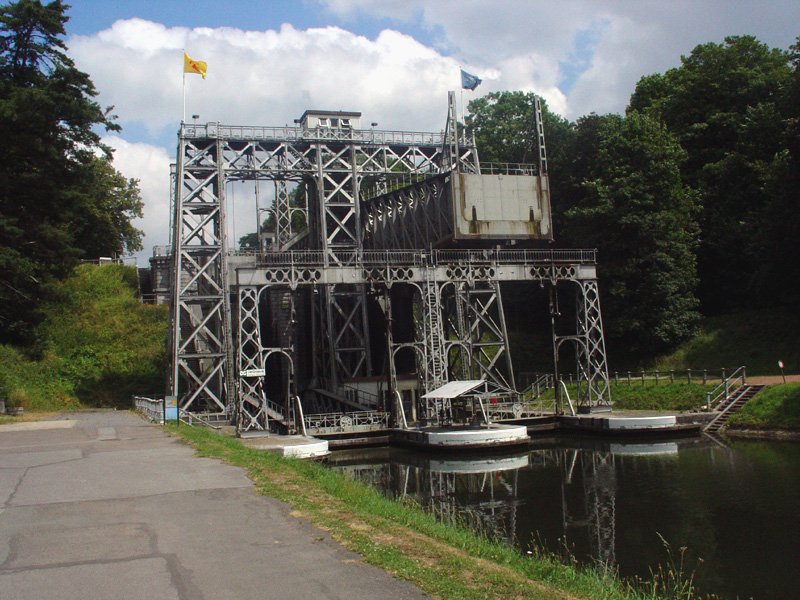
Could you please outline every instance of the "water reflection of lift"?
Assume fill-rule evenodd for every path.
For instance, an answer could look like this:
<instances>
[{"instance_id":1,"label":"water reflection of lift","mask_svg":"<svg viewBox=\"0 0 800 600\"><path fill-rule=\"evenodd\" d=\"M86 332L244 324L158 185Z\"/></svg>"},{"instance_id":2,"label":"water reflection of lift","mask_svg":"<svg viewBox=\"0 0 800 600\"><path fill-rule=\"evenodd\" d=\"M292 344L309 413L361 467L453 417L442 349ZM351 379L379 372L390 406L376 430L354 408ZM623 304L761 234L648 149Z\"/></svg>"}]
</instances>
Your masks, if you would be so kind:
<instances>
[{"instance_id":1,"label":"water reflection of lift","mask_svg":"<svg viewBox=\"0 0 800 600\"><path fill-rule=\"evenodd\" d=\"M616 483L614 456L613 452L587 451L575 448L561 450L563 460L562 489L562 516L565 544L569 544L570 530L585 528L588 535L591 557L603 565L613 567L615 563L615 505ZM571 510L569 490L579 474L583 501L580 507Z\"/></svg>"},{"instance_id":2,"label":"water reflection of lift","mask_svg":"<svg viewBox=\"0 0 800 600\"><path fill-rule=\"evenodd\" d=\"M396 460L376 464L347 462L347 464L334 465L336 469L347 473L354 478L389 492L394 497L400 499L412 498L443 522L453 524L464 524L477 531L512 545L517 545L517 510L522 503L518 495L519 470L529 466L529 454L474 459L436 458L423 458L411 454L399 453Z\"/></svg>"}]
</instances>

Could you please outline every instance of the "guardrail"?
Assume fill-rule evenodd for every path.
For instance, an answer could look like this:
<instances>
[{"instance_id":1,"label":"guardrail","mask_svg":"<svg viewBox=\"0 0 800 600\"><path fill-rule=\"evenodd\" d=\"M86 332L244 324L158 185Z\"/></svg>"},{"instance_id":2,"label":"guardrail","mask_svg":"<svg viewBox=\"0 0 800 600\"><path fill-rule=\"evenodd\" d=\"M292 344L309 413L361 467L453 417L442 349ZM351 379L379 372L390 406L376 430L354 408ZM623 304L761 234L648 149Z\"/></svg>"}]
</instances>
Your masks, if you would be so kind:
<instances>
[{"instance_id":1,"label":"guardrail","mask_svg":"<svg viewBox=\"0 0 800 600\"><path fill-rule=\"evenodd\" d=\"M151 398L142 396L133 396L135 410L139 411L145 416L152 421L164 424L164 400L162 399Z\"/></svg>"},{"instance_id":2,"label":"guardrail","mask_svg":"<svg viewBox=\"0 0 800 600\"><path fill-rule=\"evenodd\" d=\"M740 387L746 384L746 366L741 366L730 375L726 377L711 391L707 392L706 401L706 410L711 410L716 407L723 406Z\"/></svg>"},{"instance_id":3,"label":"guardrail","mask_svg":"<svg viewBox=\"0 0 800 600\"><path fill-rule=\"evenodd\" d=\"M360 267L411 266L422 266L448 264L470 264L487 265L495 263L530 265L537 265L558 263L573 264L596 264L597 254L596 249L522 250L435 250L431 251L409 250L354 250L335 250L329 253L337 263ZM229 256L242 256L251 257L260 267L321 266L325 261L325 252L320 250L291 250L293 251L257 253L250 251L239 251L229 252Z\"/></svg>"},{"instance_id":4,"label":"guardrail","mask_svg":"<svg viewBox=\"0 0 800 600\"><path fill-rule=\"evenodd\" d=\"M694 369L661 371L657 370L627 371L614 371L609 373L609 380L617 384L644 385L651 383L658 385L679 382L706 384L724 380L734 369L722 367L717 369ZM532 387L538 382L543 392L552 387L544 383L545 378L553 378L551 373L520 373L519 379L525 382L526 389L525 393L530 393ZM562 376L568 384L572 385L577 381L576 373L564 373Z\"/></svg>"},{"instance_id":5,"label":"guardrail","mask_svg":"<svg viewBox=\"0 0 800 600\"><path fill-rule=\"evenodd\" d=\"M355 411L344 413L322 413L306 415L304 419L305 429L308 435L323 433L341 433L365 431L374 431L389 428L389 413L381 411Z\"/></svg>"},{"instance_id":6,"label":"guardrail","mask_svg":"<svg viewBox=\"0 0 800 600\"><path fill-rule=\"evenodd\" d=\"M394 144L438 147L444 145L444 133L342 128L324 127L307 128L301 127L242 126L230 125L210 122L205 124L197 124L183 123L180 136L186 139L216 139L246 141L295 141L299 142L326 141L360 141L364 143L377 145Z\"/></svg>"}]
</instances>

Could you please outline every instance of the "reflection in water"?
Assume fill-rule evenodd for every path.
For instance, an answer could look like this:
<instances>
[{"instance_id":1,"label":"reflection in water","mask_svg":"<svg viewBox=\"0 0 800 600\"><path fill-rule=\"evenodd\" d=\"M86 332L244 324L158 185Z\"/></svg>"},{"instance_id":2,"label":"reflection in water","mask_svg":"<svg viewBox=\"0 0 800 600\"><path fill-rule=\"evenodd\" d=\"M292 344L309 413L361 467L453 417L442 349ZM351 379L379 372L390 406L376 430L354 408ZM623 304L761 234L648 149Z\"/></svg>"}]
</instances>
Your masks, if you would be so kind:
<instances>
[{"instance_id":1,"label":"reflection in water","mask_svg":"<svg viewBox=\"0 0 800 600\"><path fill-rule=\"evenodd\" d=\"M376 460L374 455L366 462L351 461L345 453L335 455L331 463L334 467L356 479L377 487L397 499L413 499L442 521L450 524L465 523L472 529L518 547L516 515L520 502L517 489L520 469L529 466L529 454L524 454L501 458L468 460L443 458L433 459L397 452L391 461Z\"/></svg>"},{"instance_id":2,"label":"reflection in water","mask_svg":"<svg viewBox=\"0 0 800 600\"><path fill-rule=\"evenodd\" d=\"M564 530L563 537L565 544L569 545L572 531L583 529L590 540L592 558L601 563L610 567L615 566L615 502L616 480L614 468L614 454L610 452L586 452L579 449L561 449L549 451L556 453L563 470L563 476L561 480L563 525ZM570 500L577 495L571 492L575 486L580 490L577 496L583 500L576 508ZM576 469L580 470L580 476L576 478Z\"/></svg>"},{"instance_id":3,"label":"reflection in water","mask_svg":"<svg viewBox=\"0 0 800 600\"><path fill-rule=\"evenodd\" d=\"M618 567L620 575L649 577L650 569L668 560L659 534L675 548L688 547L686 559L690 571L701 556L705 561L694 579L703 592L760 599L792 597L800 582L793 562L800 553L800 510L800 444L738 443L732 447L702 437L652 443L626 443L581 439L540 440L541 448L518 454L476 459L429 455L390 448L334 452L330 465L380 489L394 498L412 499L447 523L463 523L525 551L535 539L557 553L566 546L580 561Z\"/></svg>"},{"instance_id":4,"label":"reflection in water","mask_svg":"<svg viewBox=\"0 0 800 600\"><path fill-rule=\"evenodd\" d=\"M434 458L409 452L384 449L377 451L346 451L335 454L331 461L332 467L354 478L379 488L392 497L399 499L412 498L446 524L465 523L475 530L518 547L526 547L530 539L519 541L516 511L526 503L518 491L521 470L557 470L560 474L561 542L574 549L576 540L588 540L590 560L615 567L615 504L616 484L615 461L625 456L646 456L678 454L678 445L672 442L646 444L604 444L603 449L571 447L541 449L505 457L468 459L460 458Z\"/></svg>"}]
</instances>

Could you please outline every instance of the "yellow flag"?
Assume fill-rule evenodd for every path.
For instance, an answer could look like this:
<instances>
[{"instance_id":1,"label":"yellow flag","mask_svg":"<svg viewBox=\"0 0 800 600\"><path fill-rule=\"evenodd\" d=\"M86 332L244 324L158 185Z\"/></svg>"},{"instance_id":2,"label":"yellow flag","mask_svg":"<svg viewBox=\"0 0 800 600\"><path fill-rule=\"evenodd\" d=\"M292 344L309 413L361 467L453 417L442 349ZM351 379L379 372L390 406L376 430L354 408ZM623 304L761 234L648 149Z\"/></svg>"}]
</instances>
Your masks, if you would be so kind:
<instances>
[{"instance_id":1,"label":"yellow flag","mask_svg":"<svg viewBox=\"0 0 800 600\"><path fill-rule=\"evenodd\" d=\"M183 72L185 73L200 74L204 80L206 78L207 62L195 60L190 58L186 52L184 52L184 67Z\"/></svg>"}]
</instances>

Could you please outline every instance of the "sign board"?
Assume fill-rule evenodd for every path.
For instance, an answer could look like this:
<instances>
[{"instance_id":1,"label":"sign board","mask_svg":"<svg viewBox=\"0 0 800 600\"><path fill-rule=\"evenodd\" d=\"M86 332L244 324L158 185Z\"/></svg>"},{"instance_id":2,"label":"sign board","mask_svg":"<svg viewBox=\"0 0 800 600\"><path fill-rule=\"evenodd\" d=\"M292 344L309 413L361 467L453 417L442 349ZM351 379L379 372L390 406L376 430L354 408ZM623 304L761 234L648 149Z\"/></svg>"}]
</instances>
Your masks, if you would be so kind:
<instances>
[{"instance_id":1,"label":"sign board","mask_svg":"<svg viewBox=\"0 0 800 600\"><path fill-rule=\"evenodd\" d=\"M778 363L779 368L782 369L784 368L784 364L782 360L779 360Z\"/></svg>"},{"instance_id":2,"label":"sign board","mask_svg":"<svg viewBox=\"0 0 800 600\"><path fill-rule=\"evenodd\" d=\"M165 412L164 417L166 421L174 421L178 419L177 410L177 396L165 396L164 402Z\"/></svg>"},{"instance_id":3,"label":"sign board","mask_svg":"<svg viewBox=\"0 0 800 600\"><path fill-rule=\"evenodd\" d=\"M265 377L265 369L249 369L240 371L240 377Z\"/></svg>"}]
</instances>

